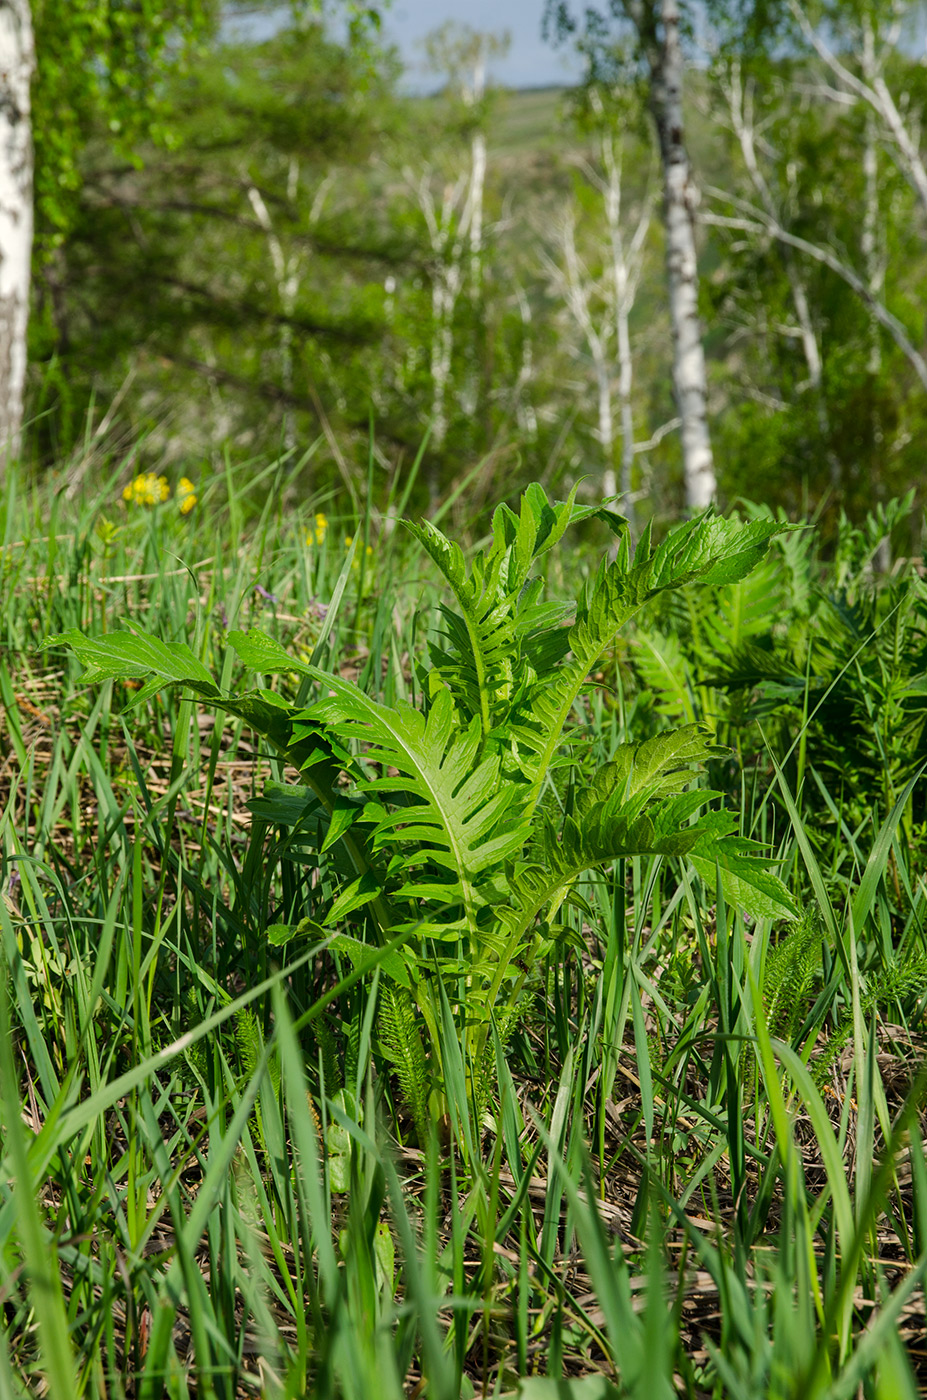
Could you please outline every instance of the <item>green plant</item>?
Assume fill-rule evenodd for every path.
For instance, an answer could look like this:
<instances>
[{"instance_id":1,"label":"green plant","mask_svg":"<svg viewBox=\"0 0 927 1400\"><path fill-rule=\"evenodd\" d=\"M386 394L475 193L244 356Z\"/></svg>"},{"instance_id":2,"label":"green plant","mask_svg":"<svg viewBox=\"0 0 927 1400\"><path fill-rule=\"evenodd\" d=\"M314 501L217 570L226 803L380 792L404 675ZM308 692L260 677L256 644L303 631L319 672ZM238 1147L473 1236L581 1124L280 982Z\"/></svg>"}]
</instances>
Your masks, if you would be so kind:
<instances>
[{"instance_id":1,"label":"green plant","mask_svg":"<svg viewBox=\"0 0 927 1400\"><path fill-rule=\"evenodd\" d=\"M728 688L717 681L718 669L735 656L751 655L772 637L805 638L810 601L811 533L801 529L780 534L761 564L742 578L702 589L662 595L647 608L635 627L632 639L634 667L653 706L668 723L699 722L710 724L722 742L749 753L756 745L746 726L755 716L742 692ZM749 520L772 519L768 510L745 503Z\"/></svg>"},{"instance_id":2,"label":"green plant","mask_svg":"<svg viewBox=\"0 0 927 1400\"><path fill-rule=\"evenodd\" d=\"M699 673L705 685L726 693L728 706L746 722L759 719L782 764L789 758L796 790L805 787L804 800L831 821L836 803L850 829L868 821L874 811L888 812L902 787L927 756L927 589L914 568L902 566L883 579L873 572L872 560L898 520L910 511L911 495L878 508L857 531L843 520L834 565L825 573L817 566L818 582L785 599L777 622L769 609L749 635L730 638L727 646L699 658ZM916 791L904 824L909 839L915 822L922 819L923 798Z\"/></svg>"},{"instance_id":3,"label":"green plant","mask_svg":"<svg viewBox=\"0 0 927 1400\"><path fill-rule=\"evenodd\" d=\"M492 1071L494 1026L503 1044L523 1010L535 967L567 931L560 915L584 872L636 855L686 857L713 888L719 874L727 900L759 917L794 917L794 905L758 846L739 835L737 818L726 810L704 810L716 793L690 788L694 766L718 751L695 723L638 743L622 744L593 772L571 742L570 721L593 667L627 620L650 599L692 583L735 584L759 563L781 525L762 519L743 524L707 515L679 526L655 547L647 531L632 554L625 520L607 510L549 501L539 485L526 491L518 514L503 505L494 513L491 543L467 561L461 549L430 523L407 526L438 568L455 601L440 607L441 626L419 671L420 703L383 704L333 671L298 661L263 631L231 632L228 640L246 666L259 673L299 673L321 693L311 704L268 690L225 696L187 646L136 632L116 632L93 640L74 630L48 639L47 645L67 645L88 668L86 680L142 680L136 704L166 685L179 684L253 725L299 770L301 785L274 788L260 808L265 819L289 830L290 853L314 864L315 879L294 890L275 941L340 929L332 953L356 962L365 943L398 945L382 963L381 1045L396 1067L422 1134L426 1102L462 1126L469 1151L479 1126ZM617 536L616 558L605 559L571 605L546 600L538 565L573 523L595 515Z\"/></svg>"}]
</instances>

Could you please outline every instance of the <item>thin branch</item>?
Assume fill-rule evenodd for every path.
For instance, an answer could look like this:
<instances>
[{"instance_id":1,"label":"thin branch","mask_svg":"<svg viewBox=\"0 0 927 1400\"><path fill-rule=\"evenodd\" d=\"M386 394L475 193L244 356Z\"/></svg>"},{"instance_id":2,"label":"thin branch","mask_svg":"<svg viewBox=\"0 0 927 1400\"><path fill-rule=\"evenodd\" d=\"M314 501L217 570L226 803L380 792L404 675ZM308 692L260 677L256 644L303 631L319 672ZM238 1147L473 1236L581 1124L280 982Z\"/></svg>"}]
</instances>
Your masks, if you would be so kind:
<instances>
[{"instance_id":1,"label":"thin branch","mask_svg":"<svg viewBox=\"0 0 927 1400\"><path fill-rule=\"evenodd\" d=\"M776 221L767 217L759 210L753 210L753 218L737 218L705 212L700 216L705 224L757 234L767 234L826 266L845 282L861 299L903 352L915 370L923 386L927 391L927 362L911 342L903 325L872 293L863 279L829 249L812 243L783 229ZM725 199L730 199L726 192L708 189L708 194Z\"/></svg>"}]
</instances>

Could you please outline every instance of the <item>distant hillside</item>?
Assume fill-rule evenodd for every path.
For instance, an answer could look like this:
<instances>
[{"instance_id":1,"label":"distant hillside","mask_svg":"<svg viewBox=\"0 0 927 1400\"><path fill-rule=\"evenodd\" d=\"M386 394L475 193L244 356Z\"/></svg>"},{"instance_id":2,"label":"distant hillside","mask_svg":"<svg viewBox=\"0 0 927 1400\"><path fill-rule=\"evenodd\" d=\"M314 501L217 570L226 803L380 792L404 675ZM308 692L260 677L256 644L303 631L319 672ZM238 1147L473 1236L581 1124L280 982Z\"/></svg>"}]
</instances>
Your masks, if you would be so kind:
<instances>
[{"instance_id":1,"label":"distant hillside","mask_svg":"<svg viewBox=\"0 0 927 1400\"><path fill-rule=\"evenodd\" d=\"M565 143L565 132L563 118L564 100L571 89L563 87L548 87L535 89L507 90L499 99L489 138L490 150L501 156L546 147L562 148Z\"/></svg>"}]
</instances>

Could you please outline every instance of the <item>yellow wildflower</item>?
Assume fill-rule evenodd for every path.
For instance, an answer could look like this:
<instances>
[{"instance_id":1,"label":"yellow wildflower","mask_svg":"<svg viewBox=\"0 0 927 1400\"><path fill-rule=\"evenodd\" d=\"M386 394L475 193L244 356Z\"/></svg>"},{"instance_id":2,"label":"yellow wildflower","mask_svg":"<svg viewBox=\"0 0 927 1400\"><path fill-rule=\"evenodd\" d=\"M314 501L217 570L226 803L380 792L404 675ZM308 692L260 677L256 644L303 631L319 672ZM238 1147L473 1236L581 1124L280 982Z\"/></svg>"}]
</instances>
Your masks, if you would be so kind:
<instances>
[{"instance_id":1,"label":"yellow wildflower","mask_svg":"<svg viewBox=\"0 0 927 1400\"><path fill-rule=\"evenodd\" d=\"M327 517L322 513L316 513L314 520L314 524L307 533L306 538L306 543L310 548L314 545L321 546L324 541L328 527Z\"/></svg>"},{"instance_id":2,"label":"yellow wildflower","mask_svg":"<svg viewBox=\"0 0 927 1400\"><path fill-rule=\"evenodd\" d=\"M197 503L196 488L190 479L183 477L178 484L177 495L181 514L186 515L194 508Z\"/></svg>"},{"instance_id":3,"label":"yellow wildflower","mask_svg":"<svg viewBox=\"0 0 927 1400\"><path fill-rule=\"evenodd\" d=\"M153 472L138 474L131 483L124 488L122 495L125 502L146 506L153 506L168 499L171 491L166 478Z\"/></svg>"}]
</instances>

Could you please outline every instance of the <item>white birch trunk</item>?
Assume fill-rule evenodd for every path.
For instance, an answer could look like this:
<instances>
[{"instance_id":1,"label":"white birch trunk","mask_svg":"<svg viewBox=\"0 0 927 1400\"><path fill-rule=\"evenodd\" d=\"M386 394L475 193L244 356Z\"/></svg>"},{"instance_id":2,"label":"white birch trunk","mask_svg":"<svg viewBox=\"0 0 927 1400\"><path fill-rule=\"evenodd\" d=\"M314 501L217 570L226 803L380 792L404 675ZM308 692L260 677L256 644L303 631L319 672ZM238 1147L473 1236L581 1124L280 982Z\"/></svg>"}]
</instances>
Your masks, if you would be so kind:
<instances>
[{"instance_id":1,"label":"white birch trunk","mask_svg":"<svg viewBox=\"0 0 927 1400\"><path fill-rule=\"evenodd\" d=\"M516 289L516 296L523 327L523 335L519 371L514 391L516 420L521 431L527 435L530 441L536 441L538 432L537 416L530 398L527 392L534 376L533 351L531 336L532 315L529 300L520 284Z\"/></svg>"},{"instance_id":2,"label":"white birch trunk","mask_svg":"<svg viewBox=\"0 0 927 1400\"><path fill-rule=\"evenodd\" d=\"M616 316L617 328L618 384L622 440L620 489L623 497L622 508L634 533L634 509L632 497L632 469L635 452L634 441L632 395L633 368L627 308L620 304Z\"/></svg>"},{"instance_id":3,"label":"white birch trunk","mask_svg":"<svg viewBox=\"0 0 927 1400\"><path fill-rule=\"evenodd\" d=\"M878 160L876 144L875 119L871 111L866 112L862 163L865 186L861 246L866 278L873 299L882 299L884 287L884 266L880 264L878 253L878 227L879 219L878 196ZM881 367L881 336L876 318L870 313L869 321L870 333L870 347L867 368L871 374L877 374Z\"/></svg>"},{"instance_id":4,"label":"white birch trunk","mask_svg":"<svg viewBox=\"0 0 927 1400\"><path fill-rule=\"evenodd\" d=\"M486 139L482 130L476 129L473 134L471 144L471 168L469 197L470 207L470 223L469 232L471 297L475 303L481 293L483 238L483 210L487 155ZM485 93L486 63L487 58L485 44L481 44L474 65L472 85L464 86L464 100L469 107L482 101Z\"/></svg>"},{"instance_id":5,"label":"white birch trunk","mask_svg":"<svg viewBox=\"0 0 927 1400\"><path fill-rule=\"evenodd\" d=\"M661 0L662 39L649 49L651 101L663 168L666 260L674 355L674 387L680 421L687 506L694 511L710 505L717 492L707 415L707 376L698 309L698 278L695 236L695 212L697 197L684 138L683 93L684 58L681 45L678 0Z\"/></svg>"},{"instance_id":6,"label":"white birch trunk","mask_svg":"<svg viewBox=\"0 0 927 1400\"><path fill-rule=\"evenodd\" d=\"M635 532L634 508L632 494L632 472L635 453L632 394L633 390L633 364L630 333L630 314L635 301L643 263L644 247L651 220L651 196L646 192L630 245L626 249L622 224L622 164L619 150L618 154L609 131L602 137L601 150L605 179L600 185L610 237L618 375L618 391L622 441L620 488L623 497L622 505L633 536Z\"/></svg>"},{"instance_id":7,"label":"white birch trunk","mask_svg":"<svg viewBox=\"0 0 927 1400\"><path fill-rule=\"evenodd\" d=\"M790 10L821 60L837 78L843 89L866 102L886 127L894 146L896 162L909 181L923 208L927 213L927 166L919 144L920 129L916 121L906 122L904 113L917 109L917 102L911 103L911 93L903 92L898 103L888 87L881 66L875 61L874 48L866 55L867 43L874 43L874 34L871 22L866 24L863 37L864 65L868 62L871 66L865 80L861 79L845 65L815 29L798 0L788 0ZM893 39L897 39L900 27L897 21L888 28Z\"/></svg>"},{"instance_id":8,"label":"white birch trunk","mask_svg":"<svg viewBox=\"0 0 927 1400\"><path fill-rule=\"evenodd\" d=\"M881 300L884 293L885 265L880 257L879 244L878 153L877 148L876 117L870 105L866 107L862 164L864 179L864 201L861 246L867 283L873 298ZM871 20L867 18L864 23L862 68L865 79L871 84L877 76L875 37ZM881 368L881 336L877 319L869 312L870 346L867 368L872 375L878 374Z\"/></svg>"},{"instance_id":9,"label":"white birch trunk","mask_svg":"<svg viewBox=\"0 0 927 1400\"><path fill-rule=\"evenodd\" d=\"M602 358L595 362L598 387L598 417L599 423L597 435L603 450L603 456L606 464L603 474L603 496L608 499L616 494L617 484L614 466L614 430L611 399L611 384L607 362Z\"/></svg>"},{"instance_id":10,"label":"white birch trunk","mask_svg":"<svg viewBox=\"0 0 927 1400\"><path fill-rule=\"evenodd\" d=\"M469 242L470 246L470 290L473 301L478 302L482 287L483 217L484 192L487 161L487 152L485 136L480 130L473 135L471 147L471 210Z\"/></svg>"},{"instance_id":11,"label":"white birch trunk","mask_svg":"<svg viewBox=\"0 0 927 1400\"><path fill-rule=\"evenodd\" d=\"M814 396L819 429L823 442L829 438L829 421L823 391L823 366L821 353L810 310L806 286L792 251L787 245L781 245L781 252L796 318L799 336L808 372L806 384L798 387L810 389ZM744 89L738 64L734 62L724 89L733 130L738 140L749 177L769 218L779 224L781 216L771 188L761 168L757 156L751 87ZM832 452L827 453L832 486L840 488L840 465Z\"/></svg>"},{"instance_id":12,"label":"white birch trunk","mask_svg":"<svg viewBox=\"0 0 927 1400\"><path fill-rule=\"evenodd\" d=\"M28 321L33 230L33 156L30 119L30 86L34 63L34 44L29 0L0 0L0 472L8 459L19 453L27 356L26 336Z\"/></svg>"},{"instance_id":13,"label":"white birch trunk","mask_svg":"<svg viewBox=\"0 0 927 1400\"><path fill-rule=\"evenodd\" d=\"M563 263L562 269L545 256L544 261L555 282L561 289L569 311L586 342L593 365L596 380L598 425L595 434L603 450L602 496L607 497L615 495L617 486L614 464L614 423L611 396L611 367L609 350L610 326L607 319L601 327L596 324L590 304L593 287L592 281L581 261L576 248L573 211L563 222L559 240Z\"/></svg>"},{"instance_id":14,"label":"white birch trunk","mask_svg":"<svg viewBox=\"0 0 927 1400\"><path fill-rule=\"evenodd\" d=\"M297 251L287 257L280 239L275 230L265 202L260 192L253 184L249 184L247 193L254 214L265 234L276 284L280 307L284 317L279 334L280 351L281 385L288 396L292 394L294 385L293 319L302 278L302 259ZM328 174L321 182L313 198L307 221L308 228L314 228L320 217L334 178ZM292 156L288 169L287 196L290 206L295 205L299 185L300 171L298 160ZM284 444L287 449L295 448L296 440L293 416L288 405L284 411Z\"/></svg>"}]
</instances>

